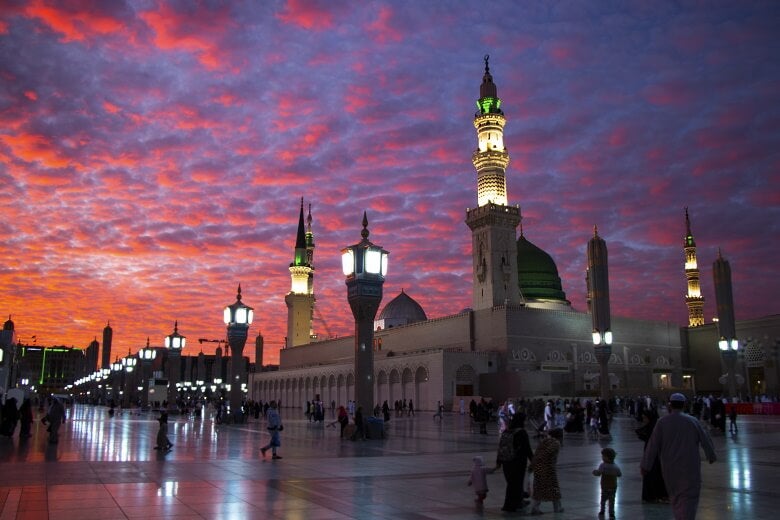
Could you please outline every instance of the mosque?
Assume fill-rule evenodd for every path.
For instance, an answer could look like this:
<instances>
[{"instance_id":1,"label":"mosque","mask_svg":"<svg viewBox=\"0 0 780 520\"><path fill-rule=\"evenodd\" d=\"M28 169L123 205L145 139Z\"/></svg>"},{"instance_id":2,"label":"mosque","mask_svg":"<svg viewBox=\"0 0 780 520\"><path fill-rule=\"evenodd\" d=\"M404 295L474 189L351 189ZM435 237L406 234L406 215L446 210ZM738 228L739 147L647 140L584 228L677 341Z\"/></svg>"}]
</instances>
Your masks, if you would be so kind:
<instances>
[{"instance_id":1,"label":"mosque","mask_svg":"<svg viewBox=\"0 0 780 520\"><path fill-rule=\"evenodd\" d=\"M593 345L591 313L574 310L564 292L555 262L550 255L523 235L519 205L509 205L505 173L510 158L503 141L503 129L506 121L487 58L474 120L478 145L471 158L477 173L477 207L466 210L465 221L472 235L472 307L452 316L429 318L419 303L403 290L384 307L374 322L374 397L377 402L412 399L417 409L434 410L440 400L448 410L478 395L500 400L510 397L598 395L600 372ZM688 283L689 328L668 322L612 317L611 330L615 339L608 365L610 389L621 395L669 393L672 389L686 391L721 391L722 368L717 348L717 325L704 323L695 245L686 209L685 272ZM259 371L248 376L249 399L280 400L285 407L302 407L317 394L325 402L345 403L354 398L354 336L318 341L312 330L314 311L314 239L310 206L305 224L302 201L293 262L290 267L292 286L285 299L288 310L287 345L280 352L279 371ZM737 326L738 333L747 335L751 326L766 345L780 335L778 316ZM760 375L777 389L777 349L774 345L774 365L765 353ZM697 366L708 381L697 389Z\"/></svg>"}]
</instances>

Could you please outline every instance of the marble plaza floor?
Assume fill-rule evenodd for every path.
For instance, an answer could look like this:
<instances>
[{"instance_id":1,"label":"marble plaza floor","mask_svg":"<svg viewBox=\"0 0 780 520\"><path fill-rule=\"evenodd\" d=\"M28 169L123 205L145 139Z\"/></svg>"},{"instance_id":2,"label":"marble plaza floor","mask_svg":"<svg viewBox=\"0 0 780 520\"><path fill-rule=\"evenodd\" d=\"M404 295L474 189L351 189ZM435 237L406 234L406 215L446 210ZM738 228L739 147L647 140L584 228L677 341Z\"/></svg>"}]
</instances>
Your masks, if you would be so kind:
<instances>
[{"instance_id":1,"label":"marble plaza floor","mask_svg":"<svg viewBox=\"0 0 780 520\"><path fill-rule=\"evenodd\" d=\"M472 489L466 486L472 456L479 454L493 462L497 445L496 425L491 423L488 436L472 431L467 417L452 413L434 422L431 412L390 420L387 440L358 442L340 441L338 430L308 423L298 411L283 409L282 460L262 459L259 448L269 438L261 421L237 426L217 425L210 419L171 418L170 437L175 446L167 455L154 450L157 423L154 415L126 412L109 419L105 409L78 405L71 409L58 445L47 445L44 427L36 421L32 439L0 437L0 520L11 519L212 519L471 519L512 518L520 515L500 512L505 485L500 471L488 477L491 490L482 511L475 509ZM775 519L780 508L777 480L780 476L780 417L742 417L738 436L714 437L719 462L703 466L703 487L698 519ZM600 461L600 448L608 444L616 449L624 475L619 484L616 517L634 520L671 519L669 505L642 505L638 465L643 445L632 432L636 425L630 417L617 416L613 423L613 439L607 443L576 434L567 435L558 463L565 512L553 514L550 502L543 504L544 517L560 519L596 519L600 481L589 473Z\"/></svg>"}]
</instances>

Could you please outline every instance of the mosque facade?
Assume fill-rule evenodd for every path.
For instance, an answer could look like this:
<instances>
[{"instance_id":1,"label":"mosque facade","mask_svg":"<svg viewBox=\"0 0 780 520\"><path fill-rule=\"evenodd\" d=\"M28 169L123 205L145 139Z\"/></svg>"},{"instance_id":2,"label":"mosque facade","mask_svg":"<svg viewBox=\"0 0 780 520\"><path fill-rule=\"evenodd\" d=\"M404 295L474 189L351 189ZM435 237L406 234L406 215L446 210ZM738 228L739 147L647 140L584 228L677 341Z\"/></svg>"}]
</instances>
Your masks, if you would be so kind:
<instances>
[{"instance_id":1,"label":"mosque facade","mask_svg":"<svg viewBox=\"0 0 780 520\"><path fill-rule=\"evenodd\" d=\"M374 350L374 393L376 404L412 399L417 409L434 411L439 400L450 410L478 395L500 400L512 397L598 395L600 372L591 337L593 325L590 313L573 309L564 292L555 262L549 254L528 240L523 231L520 205L509 205L506 174L509 157L502 137L506 121L487 58L474 120L478 146L471 156L477 175L477 206L466 211L465 222L472 235L472 307L452 316L429 318L422 307L405 290L387 303L375 321ZM279 371L259 371L249 375L249 398L281 401L284 407L300 407L317 396L324 402L341 404L354 399L354 336L318 341L311 330L314 311L313 262L313 239L310 210L307 228L304 224L302 202L293 263L290 267L293 287L285 299L288 307L288 340L280 354ZM690 329L668 322L612 317L611 328L614 340L608 366L610 389L619 395L668 393L673 390L696 391L696 370L688 367L705 359L710 380L720 369L709 342L713 327L703 324L693 237L686 209L685 269L689 290L686 301L690 311ZM688 330L697 330L693 342L702 355L691 360Z\"/></svg>"}]
</instances>

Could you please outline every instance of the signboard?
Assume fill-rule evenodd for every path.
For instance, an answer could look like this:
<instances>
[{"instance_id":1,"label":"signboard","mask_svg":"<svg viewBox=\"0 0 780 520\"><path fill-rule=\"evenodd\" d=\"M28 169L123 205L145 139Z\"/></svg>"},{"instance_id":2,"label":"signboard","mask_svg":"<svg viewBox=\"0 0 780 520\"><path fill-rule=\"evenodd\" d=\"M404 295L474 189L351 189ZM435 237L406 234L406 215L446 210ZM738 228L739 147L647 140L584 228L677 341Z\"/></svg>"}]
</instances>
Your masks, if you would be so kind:
<instances>
[{"instance_id":1,"label":"signboard","mask_svg":"<svg viewBox=\"0 0 780 520\"><path fill-rule=\"evenodd\" d=\"M545 363L541 363L541 371L548 372L569 372L571 367L567 364Z\"/></svg>"}]
</instances>

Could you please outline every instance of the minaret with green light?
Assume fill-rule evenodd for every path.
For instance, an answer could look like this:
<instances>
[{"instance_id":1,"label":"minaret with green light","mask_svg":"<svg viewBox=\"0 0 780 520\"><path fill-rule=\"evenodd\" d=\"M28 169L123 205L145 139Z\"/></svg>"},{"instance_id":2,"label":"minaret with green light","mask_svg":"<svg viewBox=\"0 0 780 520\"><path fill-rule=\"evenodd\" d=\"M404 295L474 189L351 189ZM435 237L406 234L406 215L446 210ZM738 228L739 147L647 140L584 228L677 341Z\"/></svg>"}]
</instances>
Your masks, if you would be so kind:
<instances>
[{"instance_id":1,"label":"minaret with green light","mask_svg":"<svg viewBox=\"0 0 780 520\"><path fill-rule=\"evenodd\" d=\"M309 207L308 228L304 225L304 210L302 197L301 202L294 257L289 269L291 276L291 290L285 297L288 313L286 347L293 347L310 343L312 338L312 324L315 300L313 289L314 270L313 263L314 238L311 229L311 211Z\"/></svg>"},{"instance_id":2,"label":"minaret with green light","mask_svg":"<svg viewBox=\"0 0 780 520\"><path fill-rule=\"evenodd\" d=\"M687 206L685 209L686 235L684 241L685 269L685 273L688 291L685 298L688 309L689 319L689 327L695 327L704 325L704 318L703 311L704 299L701 293L699 278L699 271L697 266L696 245L691 230Z\"/></svg>"},{"instance_id":3,"label":"minaret with green light","mask_svg":"<svg viewBox=\"0 0 780 520\"><path fill-rule=\"evenodd\" d=\"M474 310L487 309L506 304L516 305L521 303L517 266L516 229L521 220L520 206L509 206L506 184L506 171L509 161L509 156L503 141L503 129L506 122L489 67L489 55L484 57L485 67L474 122L477 131L478 149L472 153L472 161L477 173L477 208L467 209L466 222L472 232L473 282L472 305Z\"/></svg>"}]
</instances>

